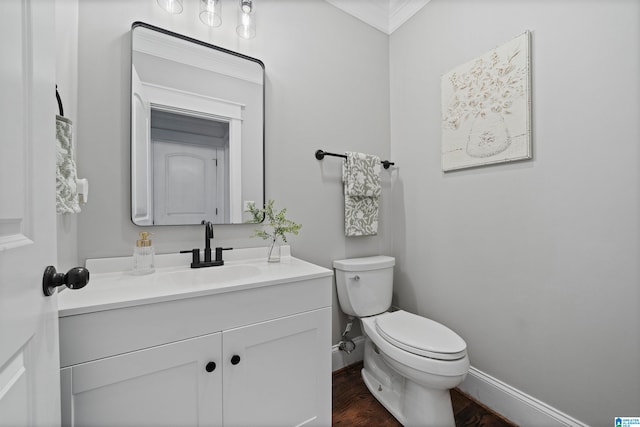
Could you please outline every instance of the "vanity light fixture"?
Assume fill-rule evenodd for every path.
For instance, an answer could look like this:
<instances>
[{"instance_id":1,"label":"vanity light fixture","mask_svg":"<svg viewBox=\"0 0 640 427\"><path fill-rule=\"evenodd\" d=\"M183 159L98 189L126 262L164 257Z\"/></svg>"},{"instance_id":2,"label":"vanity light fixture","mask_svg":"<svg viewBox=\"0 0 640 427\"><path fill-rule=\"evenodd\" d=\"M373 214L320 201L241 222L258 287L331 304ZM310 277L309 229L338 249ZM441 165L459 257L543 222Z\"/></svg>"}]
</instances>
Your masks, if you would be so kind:
<instances>
[{"instance_id":1,"label":"vanity light fixture","mask_svg":"<svg viewBox=\"0 0 640 427\"><path fill-rule=\"evenodd\" d=\"M158 5L163 9L169 13L174 14L180 14L183 10L183 0L157 0Z\"/></svg>"},{"instance_id":2,"label":"vanity light fixture","mask_svg":"<svg viewBox=\"0 0 640 427\"><path fill-rule=\"evenodd\" d=\"M238 19L238 24L236 28L237 33L241 38L246 39L250 39L255 37L256 33L255 12L254 7L253 0L239 0Z\"/></svg>"},{"instance_id":3,"label":"vanity light fixture","mask_svg":"<svg viewBox=\"0 0 640 427\"><path fill-rule=\"evenodd\" d=\"M200 0L200 20L206 25L213 27L218 27L222 24L221 11L222 4L221 0Z\"/></svg>"},{"instance_id":4,"label":"vanity light fixture","mask_svg":"<svg viewBox=\"0 0 640 427\"><path fill-rule=\"evenodd\" d=\"M238 36L244 39L250 39L256 37L256 22L254 0L236 0L238 3L238 21L236 29ZM222 0L198 0L200 5L199 10L199 17L202 23L211 27L219 27L222 23ZM183 0L157 0L158 5L167 12L173 14L180 14L183 10Z\"/></svg>"}]
</instances>

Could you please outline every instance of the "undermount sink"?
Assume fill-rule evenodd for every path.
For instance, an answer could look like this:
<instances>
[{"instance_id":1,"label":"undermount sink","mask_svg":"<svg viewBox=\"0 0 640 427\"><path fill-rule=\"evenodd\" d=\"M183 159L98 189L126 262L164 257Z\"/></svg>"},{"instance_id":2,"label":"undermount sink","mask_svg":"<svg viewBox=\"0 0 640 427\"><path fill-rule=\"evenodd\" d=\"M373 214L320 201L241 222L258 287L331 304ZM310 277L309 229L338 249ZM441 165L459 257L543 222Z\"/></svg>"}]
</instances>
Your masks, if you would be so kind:
<instances>
[{"instance_id":1,"label":"undermount sink","mask_svg":"<svg viewBox=\"0 0 640 427\"><path fill-rule=\"evenodd\" d=\"M188 285L209 285L218 283L223 284L227 282L233 282L254 277L260 274L261 270L257 266L246 264L240 265L227 265L216 267L210 267L176 271L163 274L165 280L172 283Z\"/></svg>"}]
</instances>

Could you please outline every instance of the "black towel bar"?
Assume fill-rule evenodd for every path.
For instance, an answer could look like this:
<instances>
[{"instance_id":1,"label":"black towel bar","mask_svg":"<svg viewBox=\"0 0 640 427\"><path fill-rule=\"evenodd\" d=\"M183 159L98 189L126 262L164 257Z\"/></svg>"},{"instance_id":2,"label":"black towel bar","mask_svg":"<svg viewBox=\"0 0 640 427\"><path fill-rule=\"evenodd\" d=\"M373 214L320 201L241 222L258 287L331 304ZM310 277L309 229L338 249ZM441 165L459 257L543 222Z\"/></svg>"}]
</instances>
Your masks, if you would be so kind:
<instances>
[{"instance_id":1,"label":"black towel bar","mask_svg":"<svg viewBox=\"0 0 640 427\"><path fill-rule=\"evenodd\" d=\"M339 157L346 159L347 157L346 155L327 152L320 149L318 149L315 153L315 158L318 160L323 160L324 156L328 156ZM396 164L387 160L384 160L380 162L386 170L387 169L392 165Z\"/></svg>"}]
</instances>

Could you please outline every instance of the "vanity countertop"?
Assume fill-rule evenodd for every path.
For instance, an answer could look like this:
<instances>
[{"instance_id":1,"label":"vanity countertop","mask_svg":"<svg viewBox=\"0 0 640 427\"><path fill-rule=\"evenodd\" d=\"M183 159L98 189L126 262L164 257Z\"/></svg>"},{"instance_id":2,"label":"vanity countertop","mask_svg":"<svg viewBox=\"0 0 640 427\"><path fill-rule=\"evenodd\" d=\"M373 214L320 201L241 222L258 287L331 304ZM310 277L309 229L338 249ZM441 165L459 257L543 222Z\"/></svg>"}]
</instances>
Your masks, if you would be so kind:
<instances>
[{"instance_id":1,"label":"vanity countertop","mask_svg":"<svg viewBox=\"0 0 640 427\"><path fill-rule=\"evenodd\" d=\"M249 248L226 252L224 266L190 269L190 255L180 254L156 255L156 272L140 276L131 274L132 257L88 260L86 264L91 273L90 282L85 288L78 290L66 290L60 293L58 299L59 317L64 317L87 313L168 301L263 287L272 285L331 276L333 271L290 256L283 256L282 261L278 263L267 263L266 248Z\"/></svg>"}]
</instances>

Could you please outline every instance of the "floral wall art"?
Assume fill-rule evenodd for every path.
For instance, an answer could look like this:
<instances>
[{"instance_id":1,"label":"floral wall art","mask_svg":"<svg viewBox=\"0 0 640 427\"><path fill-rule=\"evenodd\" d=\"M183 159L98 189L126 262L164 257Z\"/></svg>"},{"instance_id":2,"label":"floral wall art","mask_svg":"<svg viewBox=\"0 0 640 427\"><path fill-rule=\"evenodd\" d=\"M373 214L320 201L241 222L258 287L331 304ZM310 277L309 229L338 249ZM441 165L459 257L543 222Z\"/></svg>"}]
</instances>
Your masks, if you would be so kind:
<instances>
[{"instance_id":1,"label":"floral wall art","mask_svg":"<svg viewBox=\"0 0 640 427\"><path fill-rule=\"evenodd\" d=\"M445 171L531 158L530 91L530 33L526 32L511 41L469 62L459 66L442 76L441 84L442 104L442 166Z\"/></svg>"}]
</instances>

